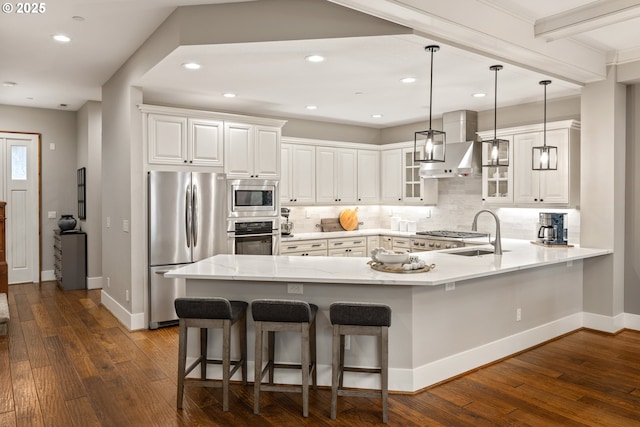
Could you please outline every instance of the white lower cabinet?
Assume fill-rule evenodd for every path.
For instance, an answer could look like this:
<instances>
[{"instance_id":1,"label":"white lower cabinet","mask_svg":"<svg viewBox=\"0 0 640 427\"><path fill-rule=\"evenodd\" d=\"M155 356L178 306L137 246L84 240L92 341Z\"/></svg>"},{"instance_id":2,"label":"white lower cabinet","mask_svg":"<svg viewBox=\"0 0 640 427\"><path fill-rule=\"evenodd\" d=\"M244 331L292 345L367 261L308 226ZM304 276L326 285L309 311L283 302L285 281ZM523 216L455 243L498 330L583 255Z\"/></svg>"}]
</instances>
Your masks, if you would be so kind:
<instances>
[{"instance_id":1,"label":"white lower cabinet","mask_svg":"<svg viewBox=\"0 0 640 427\"><path fill-rule=\"evenodd\" d=\"M392 250L393 248L393 237L389 236L380 236L380 247L384 248L385 249Z\"/></svg>"},{"instance_id":2,"label":"white lower cabinet","mask_svg":"<svg viewBox=\"0 0 640 427\"><path fill-rule=\"evenodd\" d=\"M393 237L392 240L392 249L395 251L409 251L411 247L411 239L409 238Z\"/></svg>"},{"instance_id":3,"label":"white lower cabinet","mask_svg":"<svg viewBox=\"0 0 640 427\"><path fill-rule=\"evenodd\" d=\"M367 256L370 256L372 250L376 248L381 247L381 236L367 236L366 239Z\"/></svg>"},{"instance_id":4,"label":"white lower cabinet","mask_svg":"<svg viewBox=\"0 0 640 427\"><path fill-rule=\"evenodd\" d=\"M367 256L366 251L367 251L366 244L366 237L362 236L363 237L349 238L340 238L328 239L328 256L344 256L363 257Z\"/></svg>"},{"instance_id":5,"label":"white lower cabinet","mask_svg":"<svg viewBox=\"0 0 640 427\"><path fill-rule=\"evenodd\" d=\"M286 240L281 240L280 247L280 255L297 256L327 256L327 239L315 239L313 240L303 240L287 242Z\"/></svg>"}]
</instances>

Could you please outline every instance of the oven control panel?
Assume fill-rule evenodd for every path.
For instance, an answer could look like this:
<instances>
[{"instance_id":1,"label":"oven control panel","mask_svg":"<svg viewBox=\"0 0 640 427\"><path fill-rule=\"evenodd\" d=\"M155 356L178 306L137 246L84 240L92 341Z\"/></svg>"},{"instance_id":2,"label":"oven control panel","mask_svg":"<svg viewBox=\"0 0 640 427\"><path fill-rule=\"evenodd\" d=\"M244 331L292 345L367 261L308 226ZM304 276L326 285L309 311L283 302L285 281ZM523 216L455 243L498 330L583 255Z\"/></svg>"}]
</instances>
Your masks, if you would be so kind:
<instances>
[{"instance_id":1,"label":"oven control panel","mask_svg":"<svg viewBox=\"0 0 640 427\"><path fill-rule=\"evenodd\" d=\"M457 248L460 247L464 247L464 243L460 241L448 240L435 239L417 238L410 238L410 251L413 252L431 251L436 250Z\"/></svg>"}]
</instances>

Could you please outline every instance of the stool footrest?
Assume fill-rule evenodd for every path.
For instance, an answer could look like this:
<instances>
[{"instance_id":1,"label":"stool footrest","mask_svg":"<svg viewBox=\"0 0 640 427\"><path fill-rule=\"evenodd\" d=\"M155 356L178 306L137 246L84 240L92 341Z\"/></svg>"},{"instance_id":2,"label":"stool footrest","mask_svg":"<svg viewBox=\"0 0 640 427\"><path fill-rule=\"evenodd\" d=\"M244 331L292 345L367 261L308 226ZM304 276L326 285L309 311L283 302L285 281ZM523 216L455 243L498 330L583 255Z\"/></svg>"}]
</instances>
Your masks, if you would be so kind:
<instances>
[{"instance_id":1,"label":"stool footrest","mask_svg":"<svg viewBox=\"0 0 640 427\"><path fill-rule=\"evenodd\" d=\"M370 373L378 373L378 374L382 372L381 368L371 368L351 367L342 367L341 370L343 372L349 372Z\"/></svg>"},{"instance_id":2,"label":"stool footrest","mask_svg":"<svg viewBox=\"0 0 640 427\"><path fill-rule=\"evenodd\" d=\"M364 397L378 398L382 398L382 391L368 391L362 390L342 389L338 389L338 396Z\"/></svg>"},{"instance_id":3,"label":"stool footrest","mask_svg":"<svg viewBox=\"0 0 640 427\"><path fill-rule=\"evenodd\" d=\"M260 391L265 391L290 392L301 393L303 390L302 386L275 385L265 384L261 384L260 387Z\"/></svg>"}]
</instances>

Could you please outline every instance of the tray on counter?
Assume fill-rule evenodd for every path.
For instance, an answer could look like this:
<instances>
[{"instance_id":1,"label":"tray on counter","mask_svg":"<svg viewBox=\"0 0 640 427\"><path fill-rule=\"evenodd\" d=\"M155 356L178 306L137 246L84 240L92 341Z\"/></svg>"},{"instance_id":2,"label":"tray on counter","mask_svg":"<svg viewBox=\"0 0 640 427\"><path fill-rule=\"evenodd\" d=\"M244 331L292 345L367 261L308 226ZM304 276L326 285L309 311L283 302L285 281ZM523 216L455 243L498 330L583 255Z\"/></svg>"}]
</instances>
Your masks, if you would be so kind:
<instances>
[{"instance_id":1,"label":"tray on counter","mask_svg":"<svg viewBox=\"0 0 640 427\"><path fill-rule=\"evenodd\" d=\"M402 273L406 274L417 273L422 273L427 272L435 268L435 264L426 265L425 267L413 270L404 270L402 266L394 265L386 265L380 262L374 261L369 261L367 264L373 269L377 271L385 272L390 273Z\"/></svg>"}]
</instances>

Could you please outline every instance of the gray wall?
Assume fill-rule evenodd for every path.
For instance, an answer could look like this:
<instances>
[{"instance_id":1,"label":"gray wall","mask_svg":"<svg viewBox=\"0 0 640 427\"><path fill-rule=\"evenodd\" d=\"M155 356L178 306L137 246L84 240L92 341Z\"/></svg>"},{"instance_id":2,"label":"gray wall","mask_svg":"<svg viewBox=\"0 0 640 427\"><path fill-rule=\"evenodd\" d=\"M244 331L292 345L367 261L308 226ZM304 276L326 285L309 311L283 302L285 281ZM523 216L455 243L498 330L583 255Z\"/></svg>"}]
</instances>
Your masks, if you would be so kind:
<instances>
[{"instance_id":1,"label":"gray wall","mask_svg":"<svg viewBox=\"0 0 640 427\"><path fill-rule=\"evenodd\" d=\"M640 163L640 150L638 146L640 139L640 91L640 85L636 84L627 87L627 126L626 157L626 205L625 220L626 226L625 233L626 237L625 241L624 302L624 313L640 314L640 182L640 173L637 167Z\"/></svg>"},{"instance_id":2,"label":"gray wall","mask_svg":"<svg viewBox=\"0 0 640 427\"><path fill-rule=\"evenodd\" d=\"M82 228L87 234L87 288L102 288L102 236L101 223L102 213L101 209L102 191L102 152L102 141L101 134L102 130L101 103L94 101L89 101L77 112L77 136L78 140L77 163L77 168L86 167L86 220L79 220Z\"/></svg>"},{"instance_id":3,"label":"gray wall","mask_svg":"<svg viewBox=\"0 0 640 427\"><path fill-rule=\"evenodd\" d=\"M58 228L56 219L47 219L47 211L56 211L58 219L61 214L74 214L77 218L76 189L76 112L0 105L0 130L4 131L25 132L33 132L41 134L41 237L41 271L53 271L53 230ZM55 150L50 149L50 143L55 143Z\"/></svg>"}]
</instances>

